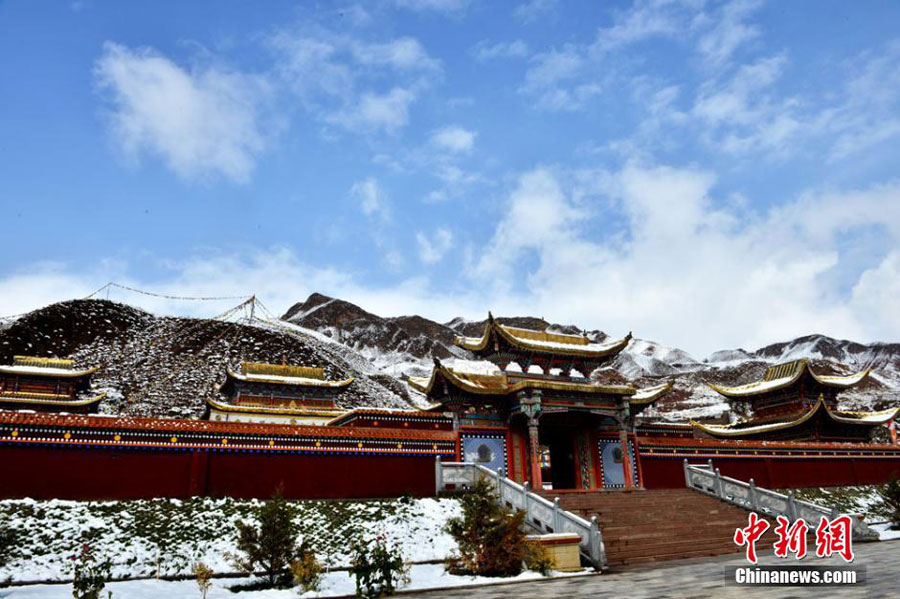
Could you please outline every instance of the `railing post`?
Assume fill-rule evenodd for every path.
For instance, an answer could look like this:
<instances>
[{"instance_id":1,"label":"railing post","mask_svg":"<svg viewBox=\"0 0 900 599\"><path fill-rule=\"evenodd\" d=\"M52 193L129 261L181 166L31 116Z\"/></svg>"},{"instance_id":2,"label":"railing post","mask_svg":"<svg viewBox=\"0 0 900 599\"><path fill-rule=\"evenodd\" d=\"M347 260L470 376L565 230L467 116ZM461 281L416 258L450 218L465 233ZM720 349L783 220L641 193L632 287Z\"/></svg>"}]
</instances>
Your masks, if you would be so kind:
<instances>
[{"instance_id":1,"label":"railing post","mask_svg":"<svg viewBox=\"0 0 900 599\"><path fill-rule=\"evenodd\" d=\"M530 482L525 481L522 486L522 501L523 509L526 514L526 518L530 517L529 516L529 512L528 495L531 489Z\"/></svg>"},{"instance_id":2,"label":"railing post","mask_svg":"<svg viewBox=\"0 0 900 599\"><path fill-rule=\"evenodd\" d=\"M496 491L498 495L502 501L502 487L501 487L503 476L503 468L501 467L496 471L495 480L496 487Z\"/></svg>"},{"instance_id":3,"label":"railing post","mask_svg":"<svg viewBox=\"0 0 900 599\"><path fill-rule=\"evenodd\" d=\"M789 491L787 495L787 506L788 516L789 520L793 523L796 519L797 513L794 496L792 491Z\"/></svg>"},{"instance_id":4,"label":"railing post","mask_svg":"<svg viewBox=\"0 0 900 599\"><path fill-rule=\"evenodd\" d=\"M758 505L756 487L755 482L752 477L749 481L749 488L748 492L749 506L753 511L758 511Z\"/></svg>"},{"instance_id":5,"label":"railing post","mask_svg":"<svg viewBox=\"0 0 900 599\"><path fill-rule=\"evenodd\" d=\"M712 458L707 460L707 465L708 469L712 472L714 470Z\"/></svg>"},{"instance_id":6,"label":"railing post","mask_svg":"<svg viewBox=\"0 0 900 599\"><path fill-rule=\"evenodd\" d=\"M686 486L691 487L690 471L688 461L686 458L683 461L683 468Z\"/></svg>"},{"instance_id":7,"label":"railing post","mask_svg":"<svg viewBox=\"0 0 900 599\"><path fill-rule=\"evenodd\" d=\"M437 454L435 462L435 495L438 496L443 489L443 469L441 461L441 456Z\"/></svg>"},{"instance_id":8,"label":"railing post","mask_svg":"<svg viewBox=\"0 0 900 599\"><path fill-rule=\"evenodd\" d=\"M592 516L590 521L589 536L589 545L588 552L591 557L595 567L599 570L604 568L606 564L605 550L599 528L597 516Z\"/></svg>"},{"instance_id":9,"label":"railing post","mask_svg":"<svg viewBox=\"0 0 900 599\"><path fill-rule=\"evenodd\" d=\"M715 477L715 488L717 496L721 499L724 499L724 493L723 488L720 471L717 467L714 471Z\"/></svg>"},{"instance_id":10,"label":"railing post","mask_svg":"<svg viewBox=\"0 0 900 599\"><path fill-rule=\"evenodd\" d=\"M553 522L552 524L554 533L559 533L561 529L560 505L560 501L561 501L559 497L555 497L553 501Z\"/></svg>"}]
</instances>

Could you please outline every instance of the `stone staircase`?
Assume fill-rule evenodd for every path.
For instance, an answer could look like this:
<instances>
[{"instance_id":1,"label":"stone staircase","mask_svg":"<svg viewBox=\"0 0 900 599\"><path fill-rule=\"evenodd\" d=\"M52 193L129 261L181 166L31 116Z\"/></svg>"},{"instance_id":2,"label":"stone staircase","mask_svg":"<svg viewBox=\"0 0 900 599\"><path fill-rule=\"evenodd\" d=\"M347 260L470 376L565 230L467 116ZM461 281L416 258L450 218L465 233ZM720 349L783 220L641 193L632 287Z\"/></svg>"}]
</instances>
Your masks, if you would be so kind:
<instances>
[{"instance_id":1,"label":"stone staircase","mask_svg":"<svg viewBox=\"0 0 900 599\"><path fill-rule=\"evenodd\" d=\"M721 555L741 552L746 549L734 545L733 536L736 528L747 526L748 511L690 489L661 489L657 490L612 491L547 491L540 494L550 499L559 496L563 508L587 518L597 515L610 567L683 558ZM770 520L770 528L756 545L759 553L772 548L774 522Z\"/></svg>"}]
</instances>

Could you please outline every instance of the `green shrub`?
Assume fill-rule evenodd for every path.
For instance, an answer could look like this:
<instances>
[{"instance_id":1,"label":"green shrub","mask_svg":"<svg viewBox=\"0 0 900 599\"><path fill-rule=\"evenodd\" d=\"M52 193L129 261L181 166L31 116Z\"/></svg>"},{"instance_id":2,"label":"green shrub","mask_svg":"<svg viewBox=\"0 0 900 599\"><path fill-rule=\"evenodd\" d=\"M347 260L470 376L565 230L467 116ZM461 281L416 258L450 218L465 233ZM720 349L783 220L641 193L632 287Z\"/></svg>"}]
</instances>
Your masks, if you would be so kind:
<instances>
[{"instance_id":1,"label":"green shrub","mask_svg":"<svg viewBox=\"0 0 900 599\"><path fill-rule=\"evenodd\" d=\"M448 562L448 569L451 573L490 576L515 576L521 572L528 550L526 538L523 530L524 512L509 513L498 501L492 491L490 483L482 479L475 484L470 491L461 497L462 516L448 520L446 530L458 544L459 555Z\"/></svg>"},{"instance_id":2,"label":"green shrub","mask_svg":"<svg viewBox=\"0 0 900 599\"><path fill-rule=\"evenodd\" d=\"M237 520L238 535L237 548L243 555L235 558L235 565L245 572L252 573L260 569L264 571L267 584L271 587L287 587L291 585L290 565L301 555L297 544L298 528L293 519L293 509L283 497L280 491L276 491L272 498L261 505L256 511L258 527Z\"/></svg>"},{"instance_id":3,"label":"green shrub","mask_svg":"<svg viewBox=\"0 0 900 599\"><path fill-rule=\"evenodd\" d=\"M18 555L18 546L20 539L20 534L14 529L0 523L0 567L4 566L15 557Z\"/></svg>"},{"instance_id":4,"label":"green shrub","mask_svg":"<svg viewBox=\"0 0 900 599\"><path fill-rule=\"evenodd\" d=\"M90 545L84 544L79 554L69 558L73 563L73 599L98 599L110 575L111 566L109 561L98 562L94 555ZM111 592L107 595L111 597Z\"/></svg>"},{"instance_id":5,"label":"green shrub","mask_svg":"<svg viewBox=\"0 0 900 599\"><path fill-rule=\"evenodd\" d=\"M299 558L291 564L290 569L296 584L300 586L303 592L314 591L319 591L321 583L323 568L321 564L317 559L313 551L309 549L308 544L305 542L301 545Z\"/></svg>"},{"instance_id":6,"label":"green shrub","mask_svg":"<svg viewBox=\"0 0 900 599\"><path fill-rule=\"evenodd\" d=\"M877 507L877 511L885 517L889 519L895 529L900 527L900 480L892 476L888 483L878 489L878 493L880 501Z\"/></svg>"},{"instance_id":7,"label":"green shrub","mask_svg":"<svg viewBox=\"0 0 900 599\"><path fill-rule=\"evenodd\" d=\"M355 578L356 590L356 596L367 599L394 595L398 587L408 581L408 568L404 562L398 549L389 545L386 538L380 534L375 540L370 542L358 541L353 544L353 555L349 575Z\"/></svg>"},{"instance_id":8,"label":"green shrub","mask_svg":"<svg viewBox=\"0 0 900 599\"><path fill-rule=\"evenodd\" d=\"M529 570L540 573L546 577L550 574L554 566L552 559L544 546L537 542L526 542L525 563Z\"/></svg>"}]
</instances>

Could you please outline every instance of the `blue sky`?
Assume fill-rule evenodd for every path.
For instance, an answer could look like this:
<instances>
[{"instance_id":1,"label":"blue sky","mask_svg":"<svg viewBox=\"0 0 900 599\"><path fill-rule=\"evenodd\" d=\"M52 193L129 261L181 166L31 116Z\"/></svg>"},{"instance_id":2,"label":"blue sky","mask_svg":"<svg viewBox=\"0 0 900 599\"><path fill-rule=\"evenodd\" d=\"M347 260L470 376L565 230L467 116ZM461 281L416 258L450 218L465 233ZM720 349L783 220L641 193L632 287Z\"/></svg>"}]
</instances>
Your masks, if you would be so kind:
<instances>
[{"instance_id":1,"label":"blue sky","mask_svg":"<svg viewBox=\"0 0 900 599\"><path fill-rule=\"evenodd\" d=\"M85 295L110 280L177 295L257 294L278 313L314 290L347 298L385 316L414 312L437 319L518 312L661 341L703 356L716 348L759 345L814 331L864 341L900 338L900 183L897 176L900 110L900 3L801 1L488 2L483 0L395 0L357 4L278 2L81 2L0 1L0 196L6 252L0 253L0 314L15 314L57 300ZM167 302L123 295L119 298L162 313L215 314L228 306Z\"/></svg>"}]
</instances>

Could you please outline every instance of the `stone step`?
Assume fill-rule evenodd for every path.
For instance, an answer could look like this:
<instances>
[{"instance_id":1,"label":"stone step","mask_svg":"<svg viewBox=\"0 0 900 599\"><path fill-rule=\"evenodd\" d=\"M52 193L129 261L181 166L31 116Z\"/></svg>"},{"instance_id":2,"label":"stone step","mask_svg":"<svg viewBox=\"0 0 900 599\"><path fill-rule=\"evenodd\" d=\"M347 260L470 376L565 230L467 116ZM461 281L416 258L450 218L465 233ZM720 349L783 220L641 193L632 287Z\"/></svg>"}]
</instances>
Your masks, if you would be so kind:
<instances>
[{"instance_id":1,"label":"stone step","mask_svg":"<svg viewBox=\"0 0 900 599\"><path fill-rule=\"evenodd\" d=\"M545 492L544 496L551 500L559 496L561 506L586 518L597 517L611 565L623 565L695 557L737 553L744 550L733 543L734 530L747 525L748 511L687 488L667 490L638 490L622 492L572 491ZM771 546L774 536L770 529L760 542L760 547Z\"/></svg>"}]
</instances>

